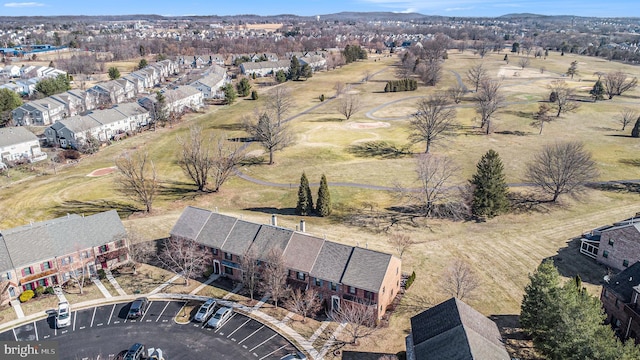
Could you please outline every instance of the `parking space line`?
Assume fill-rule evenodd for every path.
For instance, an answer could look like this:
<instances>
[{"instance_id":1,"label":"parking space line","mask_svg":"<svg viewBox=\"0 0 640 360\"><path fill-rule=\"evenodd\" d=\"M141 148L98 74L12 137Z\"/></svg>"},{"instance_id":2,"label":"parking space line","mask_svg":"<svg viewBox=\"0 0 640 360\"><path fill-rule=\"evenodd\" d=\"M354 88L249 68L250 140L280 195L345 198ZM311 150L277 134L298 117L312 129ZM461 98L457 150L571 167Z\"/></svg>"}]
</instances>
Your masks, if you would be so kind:
<instances>
[{"instance_id":1,"label":"parking space line","mask_svg":"<svg viewBox=\"0 0 640 360\"><path fill-rule=\"evenodd\" d=\"M275 334L270 337L254 347L248 351L252 352L257 348L261 346L278 335L276 332Z\"/></svg>"},{"instance_id":2,"label":"parking space line","mask_svg":"<svg viewBox=\"0 0 640 360\"><path fill-rule=\"evenodd\" d=\"M251 321L251 319L247 319L243 324L238 327L226 337L229 338L231 336L241 328L247 323L250 321Z\"/></svg>"},{"instance_id":3,"label":"parking space line","mask_svg":"<svg viewBox=\"0 0 640 360\"><path fill-rule=\"evenodd\" d=\"M153 303L154 302L149 302L149 303L143 315L140 319L140 322L143 322L144 318L148 312L149 310L149 309Z\"/></svg>"},{"instance_id":4,"label":"parking space line","mask_svg":"<svg viewBox=\"0 0 640 360\"><path fill-rule=\"evenodd\" d=\"M71 330L75 331L76 320L77 316L77 310L75 313L74 311L73 327L73 329Z\"/></svg>"},{"instance_id":5,"label":"parking space line","mask_svg":"<svg viewBox=\"0 0 640 360\"><path fill-rule=\"evenodd\" d=\"M265 325L263 325L258 329L256 330L244 339L237 344L240 344L245 341L259 331L265 327Z\"/></svg>"},{"instance_id":6,"label":"parking space line","mask_svg":"<svg viewBox=\"0 0 640 360\"><path fill-rule=\"evenodd\" d=\"M94 307L94 309L91 321L90 327L93 327L94 319L95 319L95 315L97 307Z\"/></svg>"},{"instance_id":7,"label":"parking space line","mask_svg":"<svg viewBox=\"0 0 640 360\"><path fill-rule=\"evenodd\" d=\"M57 325L57 322L54 321L54 336L57 336L57 327L58 329Z\"/></svg>"},{"instance_id":8,"label":"parking space line","mask_svg":"<svg viewBox=\"0 0 640 360\"><path fill-rule=\"evenodd\" d=\"M284 348L289 344L286 344L268 354L259 359L260 360L262 360L270 356Z\"/></svg>"},{"instance_id":9,"label":"parking space line","mask_svg":"<svg viewBox=\"0 0 640 360\"><path fill-rule=\"evenodd\" d=\"M15 327L13 328L12 329L14 335L15 341L18 341L17 336L15 331Z\"/></svg>"},{"instance_id":10,"label":"parking space line","mask_svg":"<svg viewBox=\"0 0 640 360\"><path fill-rule=\"evenodd\" d=\"M35 334L36 338L36 341L39 341L37 327L35 320L33 323L34 327Z\"/></svg>"},{"instance_id":11,"label":"parking space line","mask_svg":"<svg viewBox=\"0 0 640 360\"><path fill-rule=\"evenodd\" d=\"M217 332L223 328L221 327L224 327L234 316L235 318L236 313L234 312L228 319L217 328L214 332Z\"/></svg>"},{"instance_id":12,"label":"parking space line","mask_svg":"<svg viewBox=\"0 0 640 360\"><path fill-rule=\"evenodd\" d=\"M112 308L112 310L109 317L107 324L108 325L110 324L114 310L115 310L116 304L114 304Z\"/></svg>"},{"instance_id":13,"label":"parking space line","mask_svg":"<svg viewBox=\"0 0 640 360\"><path fill-rule=\"evenodd\" d=\"M165 306L162 311L159 315L157 319L156 318L155 322L159 322L158 321L162 316L164 312L170 303L170 301L167 301Z\"/></svg>"}]
</instances>

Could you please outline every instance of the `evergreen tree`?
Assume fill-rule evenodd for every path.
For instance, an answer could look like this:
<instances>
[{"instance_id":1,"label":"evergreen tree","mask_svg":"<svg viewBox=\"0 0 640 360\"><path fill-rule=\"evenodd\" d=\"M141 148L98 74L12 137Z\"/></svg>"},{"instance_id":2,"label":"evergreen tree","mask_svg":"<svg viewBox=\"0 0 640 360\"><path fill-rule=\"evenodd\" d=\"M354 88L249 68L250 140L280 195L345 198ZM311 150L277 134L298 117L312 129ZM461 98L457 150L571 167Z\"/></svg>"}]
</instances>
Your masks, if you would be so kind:
<instances>
[{"instance_id":1,"label":"evergreen tree","mask_svg":"<svg viewBox=\"0 0 640 360\"><path fill-rule=\"evenodd\" d=\"M304 171L300 180L300 184L298 192L298 200L296 208L296 214L304 216L311 215L313 211L313 203L312 196L308 180Z\"/></svg>"},{"instance_id":2,"label":"evergreen tree","mask_svg":"<svg viewBox=\"0 0 640 360\"><path fill-rule=\"evenodd\" d=\"M631 136L635 138L639 138L640 136L640 117L639 117L636 122L632 130L631 135Z\"/></svg>"},{"instance_id":3,"label":"evergreen tree","mask_svg":"<svg viewBox=\"0 0 640 360\"><path fill-rule=\"evenodd\" d=\"M165 95L161 92L159 90L156 94L156 102L154 105L154 123L157 122L163 126L168 121L169 115L167 109L167 103Z\"/></svg>"},{"instance_id":4,"label":"evergreen tree","mask_svg":"<svg viewBox=\"0 0 640 360\"><path fill-rule=\"evenodd\" d=\"M503 165L497 152L490 150L481 158L477 165L477 171L469 182L474 185L472 207L472 214L481 217L491 217L496 216L507 211L509 207L508 193L508 189L503 172Z\"/></svg>"},{"instance_id":5,"label":"evergreen tree","mask_svg":"<svg viewBox=\"0 0 640 360\"><path fill-rule=\"evenodd\" d=\"M139 61L138 68L138 69L142 69L148 66L148 63L146 59L142 59Z\"/></svg>"},{"instance_id":6,"label":"evergreen tree","mask_svg":"<svg viewBox=\"0 0 640 360\"><path fill-rule=\"evenodd\" d=\"M594 102L598 100L603 100L604 98L605 90L604 86L601 81L602 80L597 80L593 87L590 91L590 93L594 100Z\"/></svg>"},{"instance_id":7,"label":"evergreen tree","mask_svg":"<svg viewBox=\"0 0 640 360\"><path fill-rule=\"evenodd\" d=\"M115 80L121 77L119 76L121 75L118 68L116 67L110 67L108 70L108 75L110 80Z\"/></svg>"},{"instance_id":8,"label":"evergreen tree","mask_svg":"<svg viewBox=\"0 0 640 360\"><path fill-rule=\"evenodd\" d=\"M311 68L308 64L304 64L301 68L300 75L301 73L301 77L303 77L306 79L307 79L313 76L313 73Z\"/></svg>"},{"instance_id":9,"label":"evergreen tree","mask_svg":"<svg viewBox=\"0 0 640 360\"><path fill-rule=\"evenodd\" d=\"M258 92L255 90L254 89L251 93L251 99L253 100L257 100L259 97Z\"/></svg>"},{"instance_id":10,"label":"evergreen tree","mask_svg":"<svg viewBox=\"0 0 640 360\"><path fill-rule=\"evenodd\" d=\"M228 83L222 87L222 89L224 93L225 103L229 105L233 104L237 96L237 94L234 88L231 83Z\"/></svg>"},{"instance_id":11,"label":"evergreen tree","mask_svg":"<svg viewBox=\"0 0 640 360\"><path fill-rule=\"evenodd\" d=\"M0 89L0 126L5 126L10 121L11 117L11 111L23 104L21 99L18 94L8 89Z\"/></svg>"},{"instance_id":12,"label":"evergreen tree","mask_svg":"<svg viewBox=\"0 0 640 360\"><path fill-rule=\"evenodd\" d=\"M578 62L576 61L572 61L574 62L571 62L570 66L567 71L567 75L571 76L571 79L575 78L574 77L574 75L576 75L578 71L577 70Z\"/></svg>"},{"instance_id":13,"label":"evergreen tree","mask_svg":"<svg viewBox=\"0 0 640 360\"><path fill-rule=\"evenodd\" d=\"M319 216L325 217L331 214L331 199L327 181L326 176L323 174L321 178L317 201L316 206L316 211Z\"/></svg>"},{"instance_id":14,"label":"evergreen tree","mask_svg":"<svg viewBox=\"0 0 640 360\"><path fill-rule=\"evenodd\" d=\"M275 76L277 83L283 83L287 80L287 76L283 70L278 70L275 75Z\"/></svg>"},{"instance_id":15,"label":"evergreen tree","mask_svg":"<svg viewBox=\"0 0 640 360\"><path fill-rule=\"evenodd\" d=\"M248 79L247 78L243 78L236 86L237 92L239 97L245 97L249 95L250 93L251 85Z\"/></svg>"},{"instance_id":16,"label":"evergreen tree","mask_svg":"<svg viewBox=\"0 0 640 360\"><path fill-rule=\"evenodd\" d=\"M47 78L40 81L36 84L36 91L46 97L61 93L67 91L71 89L69 77L65 74L60 74L53 78Z\"/></svg>"},{"instance_id":17,"label":"evergreen tree","mask_svg":"<svg viewBox=\"0 0 640 360\"><path fill-rule=\"evenodd\" d=\"M299 80L299 79L301 75L301 66L296 56L292 56L291 63L289 71L287 78L289 80Z\"/></svg>"}]
</instances>

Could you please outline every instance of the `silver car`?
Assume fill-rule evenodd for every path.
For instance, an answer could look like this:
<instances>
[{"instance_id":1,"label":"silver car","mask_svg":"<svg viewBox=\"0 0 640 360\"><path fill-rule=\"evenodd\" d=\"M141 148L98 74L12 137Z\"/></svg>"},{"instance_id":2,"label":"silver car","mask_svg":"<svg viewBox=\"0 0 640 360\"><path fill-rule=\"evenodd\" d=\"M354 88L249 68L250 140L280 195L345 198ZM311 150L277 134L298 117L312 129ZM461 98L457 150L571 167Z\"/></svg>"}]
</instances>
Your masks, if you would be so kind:
<instances>
[{"instance_id":1,"label":"silver car","mask_svg":"<svg viewBox=\"0 0 640 360\"><path fill-rule=\"evenodd\" d=\"M217 329L219 328L227 322L231 316L233 312L234 311L230 308L226 307L222 307L213 315L209 321L208 320L207 326L212 328Z\"/></svg>"},{"instance_id":2,"label":"silver car","mask_svg":"<svg viewBox=\"0 0 640 360\"><path fill-rule=\"evenodd\" d=\"M195 316L193 320L197 322L203 322L207 320L207 318L213 314L216 305L216 301L213 299L209 299L203 304L201 306Z\"/></svg>"}]
</instances>

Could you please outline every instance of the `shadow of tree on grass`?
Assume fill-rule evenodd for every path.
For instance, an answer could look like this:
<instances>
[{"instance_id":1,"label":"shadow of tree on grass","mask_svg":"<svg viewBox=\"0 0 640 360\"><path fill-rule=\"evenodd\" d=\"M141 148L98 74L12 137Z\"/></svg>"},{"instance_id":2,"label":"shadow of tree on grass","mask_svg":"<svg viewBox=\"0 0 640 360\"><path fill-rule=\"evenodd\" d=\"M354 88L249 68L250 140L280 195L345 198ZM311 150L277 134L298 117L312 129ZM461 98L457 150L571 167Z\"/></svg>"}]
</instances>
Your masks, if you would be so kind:
<instances>
[{"instance_id":1,"label":"shadow of tree on grass","mask_svg":"<svg viewBox=\"0 0 640 360\"><path fill-rule=\"evenodd\" d=\"M56 207L54 211L54 217L60 217L65 216L68 214L76 214L91 215L115 209L120 217L121 218L126 218L133 214L142 210L127 203L117 201L101 200L89 201L69 200L71 201L66 201Z\"/></svg>"}]
</instances>

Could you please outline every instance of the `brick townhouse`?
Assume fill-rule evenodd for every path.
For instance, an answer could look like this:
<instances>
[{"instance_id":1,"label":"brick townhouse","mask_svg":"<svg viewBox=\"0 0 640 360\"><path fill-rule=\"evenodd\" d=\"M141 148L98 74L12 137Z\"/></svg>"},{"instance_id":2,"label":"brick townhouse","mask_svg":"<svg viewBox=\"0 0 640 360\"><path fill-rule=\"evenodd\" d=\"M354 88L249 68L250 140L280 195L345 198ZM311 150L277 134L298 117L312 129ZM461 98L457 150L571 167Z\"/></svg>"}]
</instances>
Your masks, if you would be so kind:
<instances>
[{"instance_id":1,"label":"brick townhouse","mask_svg":"<svg viewBox=\"0 0 640 360\"><path fill-rule=\"evenodd\" d=\"M0 280L11 282L8 291L11 298L18 296L23 290L32 290L39 286L51 286L64 283L74 274L95 274L98 269L111 267L128 260L128 255L125 229L116 211L112 210L93 215L85 216L75 214L0 231Z\"/></svg>"},{"instance_id":2,"label":"brick townhouse","mask_svg":"<svg viewBox=\"0 0 640 360\"><path fill-rule=\"evenodd\" d=\"M640 303L639 299L640 291L640 262L636 262L623 271L611 278L603 286L600 297L604 310L607 315L606 323L610 324L620 338L623 339L633 338L637 343L639 339L637 334L640 334Z\"/></svg>"},{"instance_id":3,"label":"brick townhouse","mask_svg":"<svg viewBox=\"0 0 640 360\"><path fill-rule=\"evenodd\" d=\"M242 281L241 257L250 249L260 261L265 261L269 252L276 251L281 254L288 271L288 283L293 286L316 289L321 295L324 305L330 308L339 307L343 302L364 304L375 307L377 318L382 317L400 289L401 260L392 255L364 248L349 246L319 238L306 233L304 221L301 222L299 231L278 227L275 216L271 224L258 224L207 210L188 206L183 212L170 233L172 237L193 240L211 250L214 259L212 264L214 273L223 274L236 281Z\"/></svg>"},{"instance_id":4,"label":"brick townhouse","mask_svg":"<svg viewBox=\"0 0 640 360\"><path fill-rule=\"evenodd\" d=\"M598 262L611 268L619 271L627 268L640 259L640 219L634 218L625 220L592 230L589 234L585 234L581 240L581 253L594 259Z\"/></svg>"}]
</instances>

